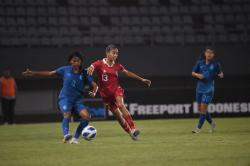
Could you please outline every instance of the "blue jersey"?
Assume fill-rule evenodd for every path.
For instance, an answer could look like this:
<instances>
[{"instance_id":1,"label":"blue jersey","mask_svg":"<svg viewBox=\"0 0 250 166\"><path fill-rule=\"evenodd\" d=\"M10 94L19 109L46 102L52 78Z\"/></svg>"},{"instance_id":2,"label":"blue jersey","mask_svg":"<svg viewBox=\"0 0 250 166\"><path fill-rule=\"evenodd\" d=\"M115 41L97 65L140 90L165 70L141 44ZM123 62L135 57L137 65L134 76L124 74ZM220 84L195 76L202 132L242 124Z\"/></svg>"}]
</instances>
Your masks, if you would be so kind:
<instances>
[{"instance_id":1,"label":"blue jersey","mask_svg":"<svg viewBox=\"0 0 250 166\"><path fill-rule=\"evenodd\" d=\"M60 92L59 96L59 100L63 98L66 98L70 100L76 100L83 97L84 89L84 85L86 82L90 85L93 80L93 77L87 75L87 71L84 69L79 73L74 73L73 70L72 66L64 66L57 69L56 70L56 74L62 77L63 79L63 86Z\"/></svg>"},{"instance_id":2,"label":"blue jersey","mask_svg":"<svg viewBox=\"0 0 250 166\"><path fill-rule=\"evenodd\" d=\"M202 80L198 79L196 91L200 93L209 93L214 91L214 80L217 75L221 72L221 65L216 61L212 61L207 64L206 64L205 60L198 60L194 67L192 71L203 75L205 77Z\"/></svg>"}]
</instances>

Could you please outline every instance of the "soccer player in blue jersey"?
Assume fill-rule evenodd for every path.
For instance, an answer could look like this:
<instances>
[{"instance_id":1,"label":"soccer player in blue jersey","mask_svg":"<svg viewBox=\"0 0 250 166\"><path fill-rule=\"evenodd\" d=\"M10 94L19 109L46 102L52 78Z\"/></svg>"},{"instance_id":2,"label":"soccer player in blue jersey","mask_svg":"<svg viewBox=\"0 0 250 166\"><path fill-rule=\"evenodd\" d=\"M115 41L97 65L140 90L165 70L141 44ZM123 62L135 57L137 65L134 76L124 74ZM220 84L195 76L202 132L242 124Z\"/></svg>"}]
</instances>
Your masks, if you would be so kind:
<instances>
[{"instance_id":1,"label":"soccer player in blue jersey","mask_svg":"<svg viewBox=\"0 0 250 166\"><path fill-rule=\"evenodd\" d=\"M57 75L63 78L63 86L60 92L58 99L58 104L59 108L63 115L62 125L63 135L64 135L63 142L65 143L69 141L72 144L76 144L80 143L76 140L80 137L82 131L88 124L90 119L90 115L85 106L83 102L83 97L85 81L89 83L93 88L89 93L90 97L94 97L98 89L98 87L91 76L88 76L86 70L82 67L83 59L79 52L74 52L69 56L68 61L71 65L61 67L55 70L51 71L34 71L27 69L22 75L29 76L50 76ZM71 116L71 111L72 109L78 113L81 118L80 123L76 130L75 134L73 138L69 131L69 124Z\"/></svg>"},{"instance_id":2,"label":"soccer player in blue jersey","mask_svg":"<svg viewBox=\"0 0 250 166\"><path fill-rule=\"evenodd\" d=\"M213 132L216 126L215 122L212 118L208 111L207 112L208 105L212 100L214 93L214 81L215 77L223 78L224 76L223 72L222 71L220 63L214 59L215 55L214 49L208 46L205 50L204 54L196 63L193 68L192 72L192 76L196 78L197 79L196 96L196 100L198 103L198 109L200 113L199 119L198 123L197 128L192 131L194 133L199 133L206 119L211 126L211 128L210 132Z\"/></svg>"}]
</instances>

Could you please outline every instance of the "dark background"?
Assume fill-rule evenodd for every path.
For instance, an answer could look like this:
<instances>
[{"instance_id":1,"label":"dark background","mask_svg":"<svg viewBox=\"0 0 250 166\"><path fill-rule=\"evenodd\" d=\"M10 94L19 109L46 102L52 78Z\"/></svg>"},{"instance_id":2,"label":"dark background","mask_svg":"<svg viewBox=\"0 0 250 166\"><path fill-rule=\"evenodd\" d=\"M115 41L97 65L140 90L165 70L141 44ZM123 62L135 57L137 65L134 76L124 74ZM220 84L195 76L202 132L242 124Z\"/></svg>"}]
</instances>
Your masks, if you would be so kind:
<instances>
[{"instance_id":1,"label":"dark background","mask_svg":"<svg viewBox=\"0 0 250 166\"><path fill-rule=\"evenodd\" d=\"M141 74L145 76L154 77L159 76L163 77L174 76L190 76L192 68L199 56L202 55L206 45L198 46L167 46L151 47L119 47L119 62L123 64L127 69ZM76 50L81 51L84 55L84 64L86 67L95 60L104 58L105 54L105 44L102 48L98 47L66 48L0 48L0 60L1 64L0 69L1 71L7 68L11 69L13 75L19 78L21 77L21 72L28 68L36 70L53 70L62 65L67 65L67 59L70 53ZM250 55L249 57L250 49L248 45L229 45L215 45L216 57L221 62L225 75L229 76L236 75L250 75Z\"/></svg>"}]
</instances>

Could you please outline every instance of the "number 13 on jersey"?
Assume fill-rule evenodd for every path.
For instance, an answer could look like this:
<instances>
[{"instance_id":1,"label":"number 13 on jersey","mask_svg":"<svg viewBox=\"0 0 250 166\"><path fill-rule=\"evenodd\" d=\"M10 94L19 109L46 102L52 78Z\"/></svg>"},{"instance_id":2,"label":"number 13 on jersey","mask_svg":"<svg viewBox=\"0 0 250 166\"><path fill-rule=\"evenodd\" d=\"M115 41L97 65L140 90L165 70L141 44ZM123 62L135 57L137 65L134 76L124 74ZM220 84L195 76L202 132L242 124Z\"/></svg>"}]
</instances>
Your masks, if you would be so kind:
<instances>
[{"instance_id":1,"label":"number 13 on jersey","mask_svg":"<svg viewBox=\"0 0 250 166\"><path fill-rule=\"evenodd\" d=\"M102 73L102 81L103 81L107 82L108 80L108 76L105 72L103 75Z\"/></svg>"}]
</instances>

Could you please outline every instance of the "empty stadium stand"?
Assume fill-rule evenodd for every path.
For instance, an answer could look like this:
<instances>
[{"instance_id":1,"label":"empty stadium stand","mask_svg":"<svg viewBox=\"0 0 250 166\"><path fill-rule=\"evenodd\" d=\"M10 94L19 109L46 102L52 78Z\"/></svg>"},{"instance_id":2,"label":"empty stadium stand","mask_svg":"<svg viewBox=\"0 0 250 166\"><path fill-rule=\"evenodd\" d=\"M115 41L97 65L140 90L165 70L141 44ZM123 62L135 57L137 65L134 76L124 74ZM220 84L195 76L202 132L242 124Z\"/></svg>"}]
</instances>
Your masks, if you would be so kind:
<instances>
[{"instance_id":1,"label":"empty stadium stand","mask_svg":"<svg viewBox=\"0 0 250 166\"><path fill-rule=\"evenodd\" d=\"M96 46L111 43L124 46L131 46L146 45L150 46L159 45L182 45L195 44L218 43L223 44L230 43L245 44L249 43L250 31L250 0L0 0L0 47L63 47L80 46L84 45L89 46Z\"/></svg>"}]
</instances>

